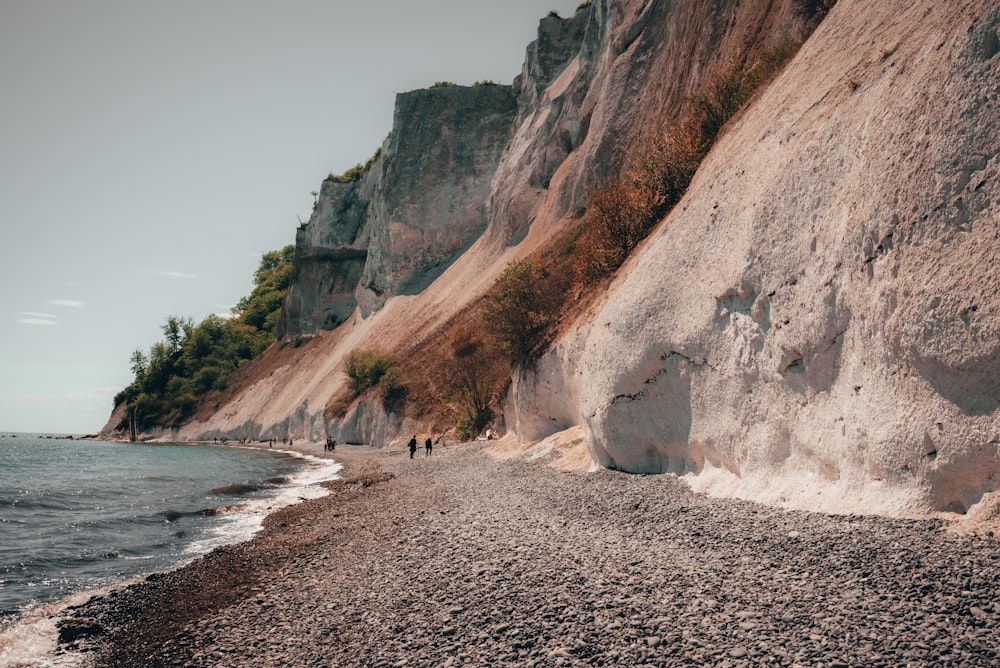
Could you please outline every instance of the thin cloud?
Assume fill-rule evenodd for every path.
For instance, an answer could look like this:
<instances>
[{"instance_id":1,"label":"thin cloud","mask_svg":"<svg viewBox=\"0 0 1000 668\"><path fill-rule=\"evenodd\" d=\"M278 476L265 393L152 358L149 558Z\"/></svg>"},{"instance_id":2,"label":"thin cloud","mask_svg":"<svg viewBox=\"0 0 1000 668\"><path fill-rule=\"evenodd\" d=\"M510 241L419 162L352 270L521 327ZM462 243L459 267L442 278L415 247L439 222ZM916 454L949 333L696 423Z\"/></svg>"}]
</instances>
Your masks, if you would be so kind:
<instances>
[{"instance_id":1,"label":"thin cloud","mask_svg":"<svg viewBox=\"0 0 1000 668\"><path fill-rule=\"evenodd\" d=\"M65 307L81 309L86 306L85 302L77 300L55 299L50 299L45 302L46 304Z\"/></svg>"},{"instance_id":2,"label":"thin cloud","mask_svg":"<svg viewBox=\"0 0 1000 668\"><path fill-rule=\"evenodd\" d=\"M60 317L58 315L39 312L17 312L17 315L26 317L35 318L54 320L58 319Z\"/></svg>"},{"instance_id":3,"label":"thin cloud","mask_svg":"<svg viewBox=\"0 0 1000 668\"><path fill-rule=\"evenodd\" d=\"M173 278L190 279L198 279L197 275L189 273L170 270L165 271L151 271L145 272L149 274Z\"/></svg>"},{"instance_id":4,"label":"thin cloud","mask_svg":"<svg viewBox=\"0 0 1000 668\"><path fill-rule=\"evenodd\" d=\"M36 326L58 326L59 316L52 314L37 312L16 312L20 317L17 322L21 324Z\"/></svg>"}]
</instances>

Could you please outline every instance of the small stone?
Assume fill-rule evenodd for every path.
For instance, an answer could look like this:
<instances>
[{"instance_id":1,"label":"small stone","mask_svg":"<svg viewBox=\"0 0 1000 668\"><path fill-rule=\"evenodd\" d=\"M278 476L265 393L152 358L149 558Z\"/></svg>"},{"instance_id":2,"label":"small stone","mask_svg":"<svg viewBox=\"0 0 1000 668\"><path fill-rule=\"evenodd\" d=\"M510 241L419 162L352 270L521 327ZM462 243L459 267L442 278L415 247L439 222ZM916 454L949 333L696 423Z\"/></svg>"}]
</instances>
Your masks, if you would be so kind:
<instances>
[{"instance_id":1,"label":"small stone","mask_svg":"<svg viewBox=\"0 0 1000 668\"><path fill-rule=\"evenodd\" d=\"M70 618L59 623L58 643L62 644L66 644L81 638L97 636L104 634L105 630L95 619L89 618Z\"/></svg>"},{"instance_id":2,"label":"small stone","mask_svg":"<svg viewBox=\"0 0 1000 668\"><path fill-rule=\"evenodd\" d=\"M730 657L735 658L741 658L745 657L748 653L747 648L740 646L729 649L728 653Z\"/></svg>"}]
</instances>

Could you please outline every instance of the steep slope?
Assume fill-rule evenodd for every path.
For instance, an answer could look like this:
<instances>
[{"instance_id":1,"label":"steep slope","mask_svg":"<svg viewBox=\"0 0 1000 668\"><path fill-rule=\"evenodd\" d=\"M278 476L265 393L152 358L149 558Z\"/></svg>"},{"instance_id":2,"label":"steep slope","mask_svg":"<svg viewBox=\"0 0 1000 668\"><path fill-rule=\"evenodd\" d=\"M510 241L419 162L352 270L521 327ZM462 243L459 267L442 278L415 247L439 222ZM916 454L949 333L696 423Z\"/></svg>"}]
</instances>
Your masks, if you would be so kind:
<instances>
[{"instance_id":1,"label":"steep slope","mask_svg":"<svg viewBox=\"0 0 1000 668\"><path fill-rule=\"evenodd\" d=\"M681 473L697 488L790 506L835 511L914 515L943 510L963 512L992 500L997 484L1000 437L1000 238L997 225L999 11L984 0L876 4L841 0L778 78L726 128L683 200L620 271L601 301L582 314L535 367L514 377L504 414L512 436L531 443L562 431L583 439L597 463L628 471ZM684 115L688 98L717 72L804 32L794 0L685 3L598 0L571 19L544 18L514 86L433 89L400 96L393 131L371 168L355 184L324 183L313 217L297 236L297 272L287 299L281 336L317 335L300 349L276 347L247 373L245 385L214 417L186 425L174 438L281 436L386 443L425 426L370 404L357 405L344 419L327 422L324 409L345 385L344 360L356 348L399 350L418 345L489 287L508 262L540 249L585 207L585 187L620 168L621 149L645 130Z\"/></svg>"},{"instance_id":2,"label":"steep slope","mask_svg":"<svg viewBox=\"0 0 1000 668\"><path fill-rule=\"evenodd\" d=\"M283 338L316 333L311 342L292 353L278 346L242 373L241 389L209 419L195 420L166 437L180 439L285 436L320 439L329 432L344 440L383 443L416 426L377 407L363 405L344 419L329 424L323 415L328 404L345 386L344 360L356 348L395 350L415 345L485 292L509 261L543 247L584 205L584 188L593 180L615 170L614 159L623 144L654 122L682 114L684 98L723 65L744 60L752 48L772 45L801 29L786 2L730 2L685 7L656 2L602 0L580 9L573 18L544 17L537 40L528 47L524 68L512 87L438 88L399 95L393 130L380 155L358 181L348 184L324 182L313 217L297 234L296 267L279 330ZM424 178L420 171L432 164L434 178Z\"/></svg>"},{"instance_id":3,"label":"steep slope","mask_svg":"<svg viewBox=\"0 0 1000 668\"><path fill-rule=\"evenodd\" d=\"M841 0L783 74L726 133L702 166L686 198L620 274L599 311L566 336L530 376L520 379L511 404L522 438L541 438L557 425L582 424L593 456L603 465L630 471L687 473L694 487L792 506L833 511L914 515L942 509L962 513L995 493L1000 473L1000 221L998 64L1000 12L990 2L877 4Z\"/></svg>"}]
</instances>

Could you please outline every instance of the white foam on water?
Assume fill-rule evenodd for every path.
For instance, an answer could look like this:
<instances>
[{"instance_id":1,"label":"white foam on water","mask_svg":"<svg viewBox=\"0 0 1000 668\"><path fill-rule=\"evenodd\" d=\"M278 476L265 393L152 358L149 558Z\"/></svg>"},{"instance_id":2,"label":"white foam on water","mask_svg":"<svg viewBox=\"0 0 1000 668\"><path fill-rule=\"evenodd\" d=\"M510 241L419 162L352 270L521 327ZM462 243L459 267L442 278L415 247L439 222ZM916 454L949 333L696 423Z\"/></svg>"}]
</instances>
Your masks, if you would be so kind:
<instances>
[{"instance_id":1,"label":"white foam on water","mask_svg":"<svg viewBox=\"0 0 1000 668\"><path fill-rule=\"evenodd\" d=\"M0 628L0 668L85 668L92 664L92 657L83 653L60 649L57 644L58 632L57 624L68 607L82 604L94 596L105 595L114 589L144 580L147 575L141 575L126 583L101 589L82 592L56 602L32 606L23 610L17 619ZM273 450L273 452L291 455L309 462L303 470L290 476L286 483L272 490L272 494L252 499L232 512L222 516L227 520L214 529L207 538L192 543L184 552L191 558L175 564L171 570L180 567L195 557L209 552L216 547L247 541L261 529L265 517L271 512L302 501L321 497L330 493L320 484L336 479L343 465L335 461L293 451Z\"/></svg>"},{"instance_id":2,"label":"white foam on water","mask_svg":"<svg viewBox=\"0 0 1000 668\"><path fill-rule=\"evenodd\" d=\"M58 630L56 625L62 612L69 606L82 604L96 592L88 592L75 595L57 602L32 606L24 610L19 618L8 626L0 627L0 668L80 668L88 664L87 657L77 652L57 653Z\"/></svg>"},{"instance_id":3,"label":"white foam on water","mask_svg":"<svg viewBox=\"0 0 1000 668\"><path fill-rule=\"evenodd\" d=\"M330 492L320 484L336 479L343 466L339 462L293 451L281 450L268 450L276 453L291 455L308 462L305 468L289 477L287 482L269 491L268 495L250 499L231 512L222 514L223 521L204 538L189 544L185 550L185 554L196 555L205 554L216 547L247 541L262 528L264 519L273 511L307 500L323 497Z\"/></svg>"}]
</instances>

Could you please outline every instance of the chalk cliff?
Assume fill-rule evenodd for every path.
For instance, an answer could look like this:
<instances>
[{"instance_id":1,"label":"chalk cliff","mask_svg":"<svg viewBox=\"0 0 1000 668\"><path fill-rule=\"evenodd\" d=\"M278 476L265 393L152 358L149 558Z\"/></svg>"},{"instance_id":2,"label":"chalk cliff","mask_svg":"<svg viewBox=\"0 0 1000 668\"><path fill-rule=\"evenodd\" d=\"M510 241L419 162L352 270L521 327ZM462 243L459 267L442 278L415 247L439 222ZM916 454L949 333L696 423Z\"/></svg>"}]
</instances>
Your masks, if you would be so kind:
<instances>
[{"instance_id":1,"label":"chalk cliff","mask_svg":"<svg viewBox=\"0 0 1000 668\"><path fill-rule=\"evenodd\" d=\"M601 464L629 471L685 473L695 487L793 506L834 511L918 514L933 510L964 512L995 493L1000 475L1000 270L998 155L998 10L985 2L942 5L932 2L873 5L841 0L781 76L727 131L699 171L686 198L620 273L600 310L566 335L533 373L520 378L511 401L521 437L542 438L554 425L582 424L592 453Z\"/></svg>"},{"instance_id":2,"label":"chalk cliff","mask_svg":"<svg viewBox=\"0 0 1000 668\"><path fill-rule=\"evenodd\" d=\"M992 501L1000 472L1000 252L998 163L1000 11L988 1L877 3L840 0L778 77L728 125L679 205L624 265L599 303L579 315L534 369L515 376L504 411L511 436L532 443L566 430L580 435L596 463L625 471L683 474L695 488L790 506L834 511L918 515L938 511L966 512ZM585 187L619 168L620 149L652 123L684 115L688 99L713 73L806 32L797 1L726 0L709 4L598 0L568 19L544 18L514 86L436 88L399 95L392 133L363 177L351 184L324 182L313 216L297 235L296 265L280 335L317 334L302 349L272 353L260 373L210 419L187 424L174 438L281 435L386 442L422 425L366 405L331 423L323 410L344 385L343 361L357 347L395 349L416 344L484 292L509 261L540 249L585 206Z\"/></svg>"}]
</instances>

